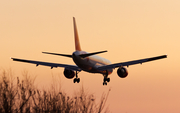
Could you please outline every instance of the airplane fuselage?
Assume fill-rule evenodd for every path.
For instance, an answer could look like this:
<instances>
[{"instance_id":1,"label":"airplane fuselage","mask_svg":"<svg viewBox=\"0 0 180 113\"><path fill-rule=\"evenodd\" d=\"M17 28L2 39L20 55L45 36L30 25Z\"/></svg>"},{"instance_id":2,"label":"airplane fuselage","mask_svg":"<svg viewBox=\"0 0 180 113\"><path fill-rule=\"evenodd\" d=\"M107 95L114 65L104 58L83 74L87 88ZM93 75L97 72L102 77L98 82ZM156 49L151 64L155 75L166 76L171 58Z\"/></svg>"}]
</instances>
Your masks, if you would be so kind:
<instances>
[{"instance_id":1,"label":"airplane fuselage","mask_svg":"<svg viewBox=\"0 0 180 113\"><path fill-rule=\"evenodd\" d=\"M73 60L77 66L81 68L82 70L92 73L97 73L106 74L106 71L109 73L107 74L111 74L113 70L114 69L109 69L105 71L101 71L97 70L97 68L103 66L111 64L112 63L108 60L104 58L100 57L96 55L94 55L87 57L83 58L78 55L85 54L87 54L87 52L83 51L75 51L75 53L74 51L72 55L73 59Z\"/></svg>"}]
</instances>

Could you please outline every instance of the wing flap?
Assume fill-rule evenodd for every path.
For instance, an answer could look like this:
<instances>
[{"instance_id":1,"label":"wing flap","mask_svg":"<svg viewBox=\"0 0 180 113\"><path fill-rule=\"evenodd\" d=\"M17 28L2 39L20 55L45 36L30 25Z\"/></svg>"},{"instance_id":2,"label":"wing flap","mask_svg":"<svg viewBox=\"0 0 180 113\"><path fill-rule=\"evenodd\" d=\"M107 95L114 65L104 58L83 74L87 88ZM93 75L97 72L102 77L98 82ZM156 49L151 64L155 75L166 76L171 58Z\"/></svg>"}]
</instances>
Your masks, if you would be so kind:
<instances>
[{"instance_id":1,"label":"wing flap","mask_svg":"<svg viewBox=\"0 0 180 113\"><path fill-rule=\"evenodd\" d=\"M127 66L131 65L140 64L151 61L158 60L160 59L167 58L167 55L163 55L161 56L160 56L148 58L137 60L125 62L112 64L104 66L98 67L98 70L103 71L103 70L112 69L122 66Z\"/></svg>"},{"instance_id":2,"label":"wing flap","mask_svg":"<svg viewBox=\"0 0 180 113\"><path fill-rule=\"evenodd\" d=\"M63 64L53 63L45 62L30 60L21 59L15 58L10 58L14 60L12 61L16 61L28 63L36 64L37 66L40 65L48 66L52 68L55 67L63 67L70 70L77 71L81 71L81 70L78 66L74 65Z\"/></svg>"}]
</instances>

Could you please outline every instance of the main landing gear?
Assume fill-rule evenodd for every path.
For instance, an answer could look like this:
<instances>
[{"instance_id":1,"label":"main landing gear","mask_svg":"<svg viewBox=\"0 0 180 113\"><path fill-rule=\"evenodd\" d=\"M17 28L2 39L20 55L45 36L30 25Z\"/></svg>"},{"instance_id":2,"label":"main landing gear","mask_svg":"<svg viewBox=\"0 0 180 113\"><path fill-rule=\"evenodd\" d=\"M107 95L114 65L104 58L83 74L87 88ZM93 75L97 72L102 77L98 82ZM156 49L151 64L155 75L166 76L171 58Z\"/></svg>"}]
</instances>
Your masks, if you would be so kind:
<instances>
[{"instance_id":1,"label":"main landing gear","mask_svg":"<svg viewBox=\"0 0 180 113\"><path fill-rule=\"evenodd\" d=\"M110 82L110 78L108 78L108 73L107 70L105 75L102 76L104 76L103 85L107 85L107 82Z\"/></svg>"},{"instance_id":2,"label":"main landing gear","mask_svg":"<svg viewBox=\"0 0 180 113\"><path fill-rule=\"evenodd\" d=\"M78 74L76 70L76 79L75 77L73 81L75 84L76 82L79 83L80 82L80 78L78 78L78 77L77 73Z\"/></svg>"}]
</instances>

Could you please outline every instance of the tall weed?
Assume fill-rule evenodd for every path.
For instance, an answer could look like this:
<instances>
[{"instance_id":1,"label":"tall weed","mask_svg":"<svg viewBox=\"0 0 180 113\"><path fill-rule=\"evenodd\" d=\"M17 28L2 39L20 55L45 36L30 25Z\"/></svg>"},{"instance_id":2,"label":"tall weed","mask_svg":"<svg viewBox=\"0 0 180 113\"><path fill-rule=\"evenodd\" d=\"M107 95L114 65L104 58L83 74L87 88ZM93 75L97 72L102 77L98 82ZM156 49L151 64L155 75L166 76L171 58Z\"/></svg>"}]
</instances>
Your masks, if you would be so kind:
<instances>
[{"instance_id":1,"label":"tall weed","mask_svg":"<svg viewBox=\"0 0 180 113\"><path fill-rule=\"evenodd\" d=\"M108 109L104 110L105 104L109 94L110 90L109 90L107 94L103 94L101 98L99 103L96 102L96 99L94 95L86 92L83 87L77 92L72 96L70 96L65 93L60 89L61 90L56 90L55 85L56 84L52 85L52 86L51 90L46 90L38 89L34 84L35 78L31 78L27 71L24 71L22 74L23 77L21 81L18 76L15 80L15 78L11 70L6 70L8 71L4 71L0 73L0 113L97 113L108 112Z\"/></svg>"}]
</instances>

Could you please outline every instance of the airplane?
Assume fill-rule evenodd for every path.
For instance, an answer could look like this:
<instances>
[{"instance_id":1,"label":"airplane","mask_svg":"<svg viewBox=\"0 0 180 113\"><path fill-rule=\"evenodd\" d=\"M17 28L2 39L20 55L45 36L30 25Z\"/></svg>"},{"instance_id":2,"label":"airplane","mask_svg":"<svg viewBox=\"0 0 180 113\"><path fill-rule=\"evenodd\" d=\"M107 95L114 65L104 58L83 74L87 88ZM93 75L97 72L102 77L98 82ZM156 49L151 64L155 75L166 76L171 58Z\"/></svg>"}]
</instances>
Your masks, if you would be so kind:
<instances>
[{"instance_id":1,"label":"airplane","mask_svg":"<svg viewBox=\"0 0 180 113\"><path fill-rule=\"evenodd\" d=\"M137 64L141 64L143 63L161 59L166 58L167 58L167 55L164 55L153 57L142 59L124 62L116 63L113 64L108 60L104 58L97 56L96 54L107 52L108 51L102 51L89 53L85 51L82 51L80 44L76 22L75 17L73 17L74 34L75 44L75 50L72 54L72 55L67 54L63 54L47 52L41 52L45 54L46 54L62 56L67 57L73 59L73 60L76 65L62 64L58 63L54 63L38 61L30 60L15 58L10 58L14 60L12 61L17 61L22 62L36 64L36 66L42 65L44 66L48 66L52 68L63 67L64 69L64 76L68 79L73 79L73 82L76 83L76 82L79 83L80 82L80 78L78 77L78 73L82 71L82 70L91 73L97 73L102 74L104 78L103 81L103 85L107 85L108 82L110 82L110 78L107 76L110 75L113 71L113 69L118 68L117 70L117 74L120 78L124 78L127 77L128 73L127 68L126 70L125 66L129 67L128 66Z\"/></svg>"}]
</instances>

